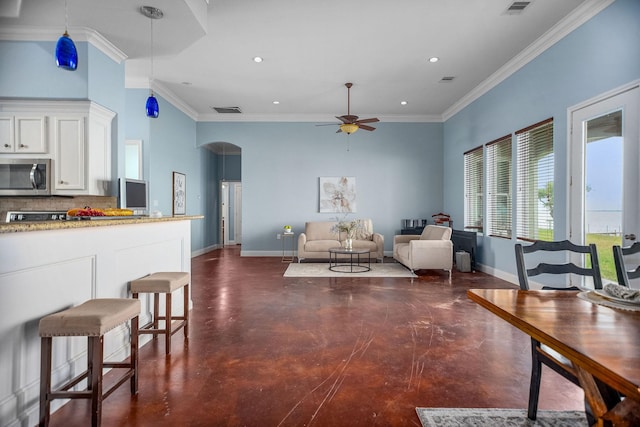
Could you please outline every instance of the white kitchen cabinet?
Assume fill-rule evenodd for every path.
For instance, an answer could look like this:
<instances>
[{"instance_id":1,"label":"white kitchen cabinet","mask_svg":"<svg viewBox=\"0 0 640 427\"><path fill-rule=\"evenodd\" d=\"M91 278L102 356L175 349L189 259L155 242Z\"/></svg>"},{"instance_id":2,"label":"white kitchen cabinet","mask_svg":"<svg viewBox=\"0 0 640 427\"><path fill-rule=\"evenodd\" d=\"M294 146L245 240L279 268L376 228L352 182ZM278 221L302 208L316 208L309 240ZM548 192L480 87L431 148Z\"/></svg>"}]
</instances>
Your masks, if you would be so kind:
<instances>
[{"instance_id":1,"label":"white kitchen cabinet","mask_svg":"<svg viewBox=\"0 0 640 427\"><path fill-rule=\"evenodd\" d=\"M55 150L53 158L54 182L52 194L61 195L111 195L111 129L114 113L96 104L87 102L82 104L79 112L71 113L59 113L51 117L51 139Z\"/></svg>"},{"instance_id":2,"label":"white kitchen cabinet","mask_svg":"<svg viewBox=\"0 0 640 427\"><path fill-rule=\"evenodd\" d=\"M84 193L86 189L85 158L85 134L85 122L87 115L67 115L55 116L51 118L52 137L55 147L53 193L60 194L64 192L77 193L79 192Z\"/></svg>"},{"instance_id":3,"label":"white kitchen cabinet","mask_svg":"<svg viewBox=\"0 0 640 427\"><path fill-rule=\"evenodd\" d=\"M38 154L47 153L48 149L47 140L47 117L42 114L11 114L3 113L0 117L0 153L13 154Z\"/></svg>"}]
</instances>

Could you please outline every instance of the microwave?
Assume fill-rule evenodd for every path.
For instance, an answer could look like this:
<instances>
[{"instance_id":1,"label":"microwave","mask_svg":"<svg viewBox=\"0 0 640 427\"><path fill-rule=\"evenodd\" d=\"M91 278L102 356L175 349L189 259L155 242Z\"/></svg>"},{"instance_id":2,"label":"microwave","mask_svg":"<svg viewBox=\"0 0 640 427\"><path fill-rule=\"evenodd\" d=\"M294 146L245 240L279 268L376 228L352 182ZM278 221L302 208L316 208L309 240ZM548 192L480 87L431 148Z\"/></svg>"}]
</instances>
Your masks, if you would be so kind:
<instances>
[{"instance_id":1,"label":"microwave","mask_svg":"<svg viewBox=\"0 0 640 427\"><path fill-rule=\"evenodd\" d=\"M51 194L51 159L30 159L0 158L0 196L45 196Z\"/></svg>"}]
</instances>

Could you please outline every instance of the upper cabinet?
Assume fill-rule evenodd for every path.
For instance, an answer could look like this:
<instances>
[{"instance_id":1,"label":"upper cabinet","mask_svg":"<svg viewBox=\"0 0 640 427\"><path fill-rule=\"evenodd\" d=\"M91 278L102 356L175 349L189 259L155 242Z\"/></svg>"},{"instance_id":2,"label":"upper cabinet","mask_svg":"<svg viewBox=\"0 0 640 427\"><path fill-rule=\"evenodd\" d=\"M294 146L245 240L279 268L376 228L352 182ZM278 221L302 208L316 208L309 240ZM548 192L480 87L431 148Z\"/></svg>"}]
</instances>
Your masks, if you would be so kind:
<instances>
[{"instance_id":1,"label":"upper cabinet","mask_svg":"<svg viewBox=\"0 0 640 427\"><path fill-rule=\"evenodd\" d=\"M47 153L48 149L47 140L47 116L38 113L34 114L23 113L19 114L0 113L0 153L19 153L36 154Z\"/></svg>"},{"instance_id":2,"label":"upper cabinet","mask_svg":"<svg viewBox=\"0 0 640 427\"><path fill-rule=\"evenodd\" d=\"M112 195L111 182L111 166L112 124L115 113L95 103L88 101L0 101L0 156L11 157L22 154L26 157L48 158L52 160L52 195Z\"/></svg>"}]
</instances>

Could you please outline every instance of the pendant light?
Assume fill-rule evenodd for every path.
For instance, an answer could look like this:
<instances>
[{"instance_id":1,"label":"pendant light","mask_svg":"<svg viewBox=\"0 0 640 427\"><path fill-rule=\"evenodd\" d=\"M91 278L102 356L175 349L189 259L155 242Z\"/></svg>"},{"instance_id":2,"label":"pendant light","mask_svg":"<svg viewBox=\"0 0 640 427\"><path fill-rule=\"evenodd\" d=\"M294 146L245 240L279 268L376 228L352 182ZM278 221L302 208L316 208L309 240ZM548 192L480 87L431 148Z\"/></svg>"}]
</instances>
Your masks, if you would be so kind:
<instances>
[{"instance_id":1,"label":"pendant light","mask_svg":"<svg viewBox=\"0 0 640 427\"><path fill-rule=\"evenodd\" d=\"M75 71L77 69L78 57L76 46L69 36L67 29L68 21L67 4L67 0L65 0L65 32L57 41L55 53L57 67L71 71Z\"/></svg>"},{"instance_id":2,"label":"pendant light","mask_svg":"<svg viewBox=\"0 0 640 427\"><path fill-rule=\"evenodd\" d=\"M153 78L153 21L156 19L160 19L163 17L163 13L160 9L150 6L142 6L140 9L141 13L150 19L151 25L151 69L149 85L150 87L150 95L146 102L146 116L152 118L157 118L159 115L159 107L158 102L154 95L152 88Z\"/></svg>"}]
</instances>

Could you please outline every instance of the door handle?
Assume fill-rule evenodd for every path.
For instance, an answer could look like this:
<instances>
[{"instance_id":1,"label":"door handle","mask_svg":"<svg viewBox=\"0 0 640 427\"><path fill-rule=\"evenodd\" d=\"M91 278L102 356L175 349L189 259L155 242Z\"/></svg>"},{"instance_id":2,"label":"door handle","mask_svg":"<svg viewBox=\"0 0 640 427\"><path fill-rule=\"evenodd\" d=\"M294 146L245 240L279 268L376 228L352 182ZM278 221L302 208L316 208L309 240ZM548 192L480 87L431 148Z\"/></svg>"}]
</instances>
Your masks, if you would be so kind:
<instances>
[{"instance_id":1,"label":"door handle","mask_svg":"<svg viewBox=\"0 0 640 427\"><path fill-rule=\"evenodd\" d=\"M631 241L635 241L636 239L636 235L632 233L630 234L626 234L625 233L624 238Z\"/></svg>"}]
</instances>

